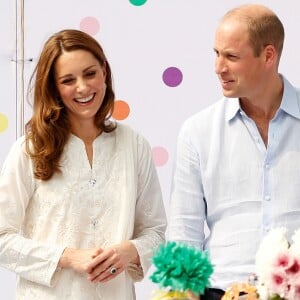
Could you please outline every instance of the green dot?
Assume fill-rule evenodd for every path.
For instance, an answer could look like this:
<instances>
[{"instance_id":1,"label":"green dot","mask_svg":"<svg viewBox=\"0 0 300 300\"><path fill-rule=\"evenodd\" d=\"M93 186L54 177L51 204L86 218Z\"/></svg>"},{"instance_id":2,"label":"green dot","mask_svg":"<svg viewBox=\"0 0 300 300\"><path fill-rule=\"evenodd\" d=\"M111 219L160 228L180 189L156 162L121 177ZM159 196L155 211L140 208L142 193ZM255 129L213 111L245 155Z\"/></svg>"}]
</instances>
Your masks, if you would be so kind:
<instances>
[{"instance_id":1,"label":"green dot","mask_svg":"<svg viewBox=\"0 0 300 300\"><path fill-rule=\"evenodd\" d=\"M144 3L148 0L129 0L131 4L132 4L136 6L140 6L144 4L146 4Z\"/></svg>"},{"instance_id":2,"label":"green dot","mask_svg":"<svg viewBox=\"0 0 300 300\"><path fill-rule=\"evenodd\" d=\"M4 114L0 113L0 132L2 132L6 130L8 126L8 119Z\"/></svg>"}]
</instances>

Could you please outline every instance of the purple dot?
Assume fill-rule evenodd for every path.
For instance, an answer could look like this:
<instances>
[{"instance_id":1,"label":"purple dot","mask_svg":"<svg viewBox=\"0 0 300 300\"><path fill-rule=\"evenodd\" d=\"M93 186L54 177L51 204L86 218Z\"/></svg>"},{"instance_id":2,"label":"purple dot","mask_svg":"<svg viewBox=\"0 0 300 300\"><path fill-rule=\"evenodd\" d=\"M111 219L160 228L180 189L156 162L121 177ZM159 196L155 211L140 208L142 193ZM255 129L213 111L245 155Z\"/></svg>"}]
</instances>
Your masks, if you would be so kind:
<instances>
[{"instance_id":1,"label":"purple dot","mask_svg":"<svg viewBox=\"0 0 300 300\"><path fill-rule=\"evenodd\" d=\"M168 67L163 73L163 80L166 85L171 87L175 87L179 85L182 81L183 77L181 70L175 67Z\"/></svg>"}]
</instances>

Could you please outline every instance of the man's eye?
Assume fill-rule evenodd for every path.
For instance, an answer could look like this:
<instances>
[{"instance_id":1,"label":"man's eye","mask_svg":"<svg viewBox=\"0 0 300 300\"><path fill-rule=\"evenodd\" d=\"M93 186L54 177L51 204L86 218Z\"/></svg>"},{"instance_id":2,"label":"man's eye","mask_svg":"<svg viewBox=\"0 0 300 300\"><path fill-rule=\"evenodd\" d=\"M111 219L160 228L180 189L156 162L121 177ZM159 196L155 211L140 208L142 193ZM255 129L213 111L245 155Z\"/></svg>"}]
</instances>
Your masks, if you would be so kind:
<instances>
[{"instance_id":1,"label":"man's eye","mask_svg":"<svg viewBox=\"0 0 300 300\"><path fill-rule=\"evenodd\" d=\"M229 53L228 58L233 60L239 58L235 55L230 54Z\"/></svg>"}]
</instances>

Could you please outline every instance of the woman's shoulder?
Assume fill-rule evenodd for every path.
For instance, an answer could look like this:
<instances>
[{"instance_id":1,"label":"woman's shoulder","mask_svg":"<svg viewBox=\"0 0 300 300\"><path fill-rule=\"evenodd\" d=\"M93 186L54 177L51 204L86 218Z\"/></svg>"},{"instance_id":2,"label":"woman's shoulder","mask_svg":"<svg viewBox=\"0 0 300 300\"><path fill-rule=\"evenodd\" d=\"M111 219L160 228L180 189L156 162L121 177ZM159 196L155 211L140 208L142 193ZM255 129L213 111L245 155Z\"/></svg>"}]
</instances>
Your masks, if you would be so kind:
<instances>
[{"instance_id":1,"label":"woman's shoulder","mask_svg":"<svg viewBox=\"0 0 300 300\"><path fill-rule=\"evenodd\" d=\"M122 123L117 123L116 134L119 140L122 140L127 143L130 141L133 143L148 145L149 143L147 139L145 137L140 131L133 128L130 125Z\"/></svg>"},{"instance_id":2,"label":"woman's shoulder","mask_svg":"<svg viewBox=\"0 0 300 300\"><path fill-rule=\"evenodd\" d=\"M25 136L20 136L14 141L11 147L8 155L17 155L17 154L21 155L26 153L26 141Z\"/></svg>"},{"instance_id":3,"label":"woman's shoulder","mask_svg":"<svg viewBox=\"0 0 300 300\"><path fill-rule=\"evenodd\" d=\"M126 137L132 136L130 137L136 138L137 136L141 136L141 135L137 130L133 128L130 125L122 123L117 122L119 123L116 123L116 131L117 135L128 136Z\"/></svg>"},{"instance_id":4,"label":"woman's shoulder","mask_svg":"<svg viewBox=\"0 0 300 300\"><path fill-rule=\"evenodd\" d=\"M24 169L28 168L28 164L30 164L30 159L28 153L27 155L26 146L26 141L25 136L21 136L14 141L6 157L5 158L3 165L3 170L6 166L10 166L17 167L26 166Z\"/></svg>"}]
</instances>

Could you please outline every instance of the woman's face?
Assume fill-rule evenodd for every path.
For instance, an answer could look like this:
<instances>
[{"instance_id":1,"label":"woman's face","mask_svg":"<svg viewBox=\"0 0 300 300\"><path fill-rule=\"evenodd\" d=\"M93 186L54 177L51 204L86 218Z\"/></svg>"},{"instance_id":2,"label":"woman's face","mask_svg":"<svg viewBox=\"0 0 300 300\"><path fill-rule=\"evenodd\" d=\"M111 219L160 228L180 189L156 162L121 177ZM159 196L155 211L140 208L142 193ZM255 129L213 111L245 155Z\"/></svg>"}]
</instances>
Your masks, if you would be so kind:
<instances>
[{"instance_id":1,"label":"woman's face","mask_svg":"<svg viewBox=\"0 0 300 300\"><path fill-rule=\"evenodd\" d=\"M65 106L71 123L86 120L94 122L95 115L101 106L104 98L106 87L105 81L106 75L105 68L101 66L98 60L90 52L83 50L76 50L68 52L64 52L57 60L54 67L56 85L60 95L61 99Z\"/></svg>"}]
</instances>

